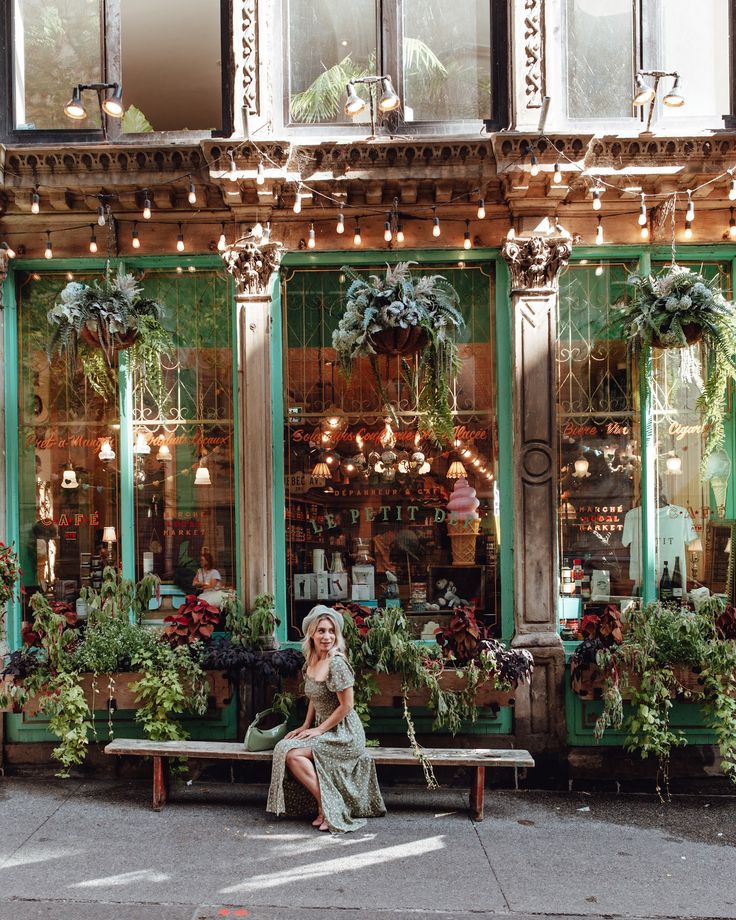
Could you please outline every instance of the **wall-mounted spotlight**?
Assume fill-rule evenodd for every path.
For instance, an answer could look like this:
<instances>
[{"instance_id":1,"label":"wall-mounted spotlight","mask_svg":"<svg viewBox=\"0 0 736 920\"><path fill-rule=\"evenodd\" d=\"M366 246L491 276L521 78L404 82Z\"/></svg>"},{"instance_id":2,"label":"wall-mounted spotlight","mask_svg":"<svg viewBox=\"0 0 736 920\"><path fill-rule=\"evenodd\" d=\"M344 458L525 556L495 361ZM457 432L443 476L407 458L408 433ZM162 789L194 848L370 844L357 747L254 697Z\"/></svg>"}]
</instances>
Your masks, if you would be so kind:
<instances>
[{"instance_id":1,"label":"wall-mounted spotlight","mask_svg":"<svg viewBox=\"0 0 736 920\"><path fill-rule=\"evenodd\" d=\"M648 104L649 108L645 130L640 134L645 135L651 135L651 123L660 81L665 78L672 77L674 81L671 89L664 95L662 102L669 107L680 107L685 104L685 100L680 91L680 76L678 72L649 71L637 71L635 79L635 89L632 101L634 106L640 107ZM645 81L643 77L651 77L655 81L653 86Z\"/></svg>"},{"instance_id":2,"label":"wall-mounted spotlight","mask_svg":"<svg viewBox=\"0 0 736 920\"><path fill-rule=\"evenodd\" d=\"M117 83L79 83L73 88L71 98L64 107L65 115L74 120L83 120L88 116L82 98L83 91L90 90L97 92L98 101L101 111L110 117L118 119L122 118L124 113L122 98L122 85ZM113 90L109 96L104 94L109 90Z\"/></svg>"},{"instance_id":3,"label":"wall-mounted spotlight","mask_svg":"<svg viewBox=\"0 0 736 920\"><path fill-rule=\"evenodd\" d=\"M347 96L344 111L349 117L355 117L361 114L368 104L370 111L371 136L375 136L375 124L376 106L381 114L386 114L400 108L401 101L393 86L392 80L389 74L359 78L349 81L346 87ZM357 93L356 84L366 85L368 98L367 102ZM376 103L376 95L380 85L381 94Z\"/></svg>"}]
</instances>

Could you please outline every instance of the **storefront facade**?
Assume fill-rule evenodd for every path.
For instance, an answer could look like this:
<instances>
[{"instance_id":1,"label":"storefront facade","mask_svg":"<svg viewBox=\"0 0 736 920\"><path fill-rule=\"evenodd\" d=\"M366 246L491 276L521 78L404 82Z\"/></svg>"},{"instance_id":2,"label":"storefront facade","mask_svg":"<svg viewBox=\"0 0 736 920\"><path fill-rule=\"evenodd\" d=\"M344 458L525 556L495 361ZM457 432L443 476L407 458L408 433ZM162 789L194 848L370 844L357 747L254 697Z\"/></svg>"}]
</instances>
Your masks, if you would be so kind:
<instances>
[{"instance_id":1,"label":"storefront facade","mask_svg":"<svg viewBox=\"0 0 736 920\"><path fill-rule=\"evenodd\" d=\"M576 623L602 605L657 598L664 573L721 594L734 589L728 542L736 512L733 466L736 434L727 405L724 448L704 478L700 469L705 434L697 398L704 353L652 350L635 359L616 323L629 275L678 263L703 272L731 296L736 248L729 231L729 170L736 166L736 139L712 113L728 114L715 85L691 103L692 120L678 122L657 108L654 137L643 138L630 106L632 72L615 100L581 84L567 49L586 35L572 26L586 4L561 4L566 32L558 35L541 3L478 4L460 18L479 63L472 85L491 85L491 106L474 97L423 98L417 74L403 74L404 121L366 140L367 129L308 110L314 52L303 42L305 8L291 4L213 4L233 57L222 85L223 121L213 133L115 137L29 135L7 122L4 133L0 237L17 251L13 260L1 249L4 390L4 537L20 551L26 597L7 610L7 644L19 647L24 606L34 589L73 601L109 559L132 579L152 570L164 583L164 610L188 591L203 548L212 553L225 584L249 603L264 590L276 595L281 643L296 643L304 614L318 601L398 602L407 610L418 641L426 640L457 598L472 601L498 639L531 650L536 664L533 684L519 692L515 708L485 717L468 731L566 759L571 748L590 746L596 704L573 697L566 671ZM441 449L421 435L412 377L417 361L381 356L342 374L332 342L353 272L379 274L407 260L415 274L443 274L458 292L466 325L459 337L461 368L452 385L454 439ZM68 283L98 277L109 261L133 272L148 295L162 302L177 350L164 365L165 412L121 361L117 391L102 398L59 356L49 362L47 313ZM447 502L462 472L479 501L480 530L461 550L448 529ZM44 739L43 728L6 714L6 747ZM233 712L197 731L220 737L236 732ZM693 705L681 715L696 741L710 740ZM697 191L698 221L683 231L689 189ZM382 72L397 72L403 51L396 35ZM289 51L283 63L267 63L283 31ZM566 109L543 101L551 87L565 87ZM386 711L377 726L392 734L397 715ZM416 39L438 45L437 24ZM95 230L98 206L107 214L107 227ZM89 253L94 232L101 236L99 253ZM598 108L579 108L586 92Z\"/></svg>"}]
</instances>

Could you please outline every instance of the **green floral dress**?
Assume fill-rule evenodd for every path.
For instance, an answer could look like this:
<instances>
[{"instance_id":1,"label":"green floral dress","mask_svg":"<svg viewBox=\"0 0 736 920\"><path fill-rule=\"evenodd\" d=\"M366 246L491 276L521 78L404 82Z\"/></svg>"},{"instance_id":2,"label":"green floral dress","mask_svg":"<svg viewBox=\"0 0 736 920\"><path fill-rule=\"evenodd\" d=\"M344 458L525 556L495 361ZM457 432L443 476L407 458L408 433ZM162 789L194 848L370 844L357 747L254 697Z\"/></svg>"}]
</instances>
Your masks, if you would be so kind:
<instances>
[{"instance_id":1,"label":"green floral dress","mask_svg":"<svg viewBox=\"0 0 736 920\"><path fill-rule=\"evenodd\" d=\"M367 817L384 816L386 811L377 780L374 761L365 753L365 735L361 721L355 710L351 710L345 719L324 734L307 739L283 739L274 748L272 775L266 811L293 816L315 815L315 801L305 788L294 779L286 765L286 753L293 748L311 748L321 793L324 818L331 831L340 832L354 831L365 826ZM304 672L304 687L306 695L315 708L315 725L319 725L329 717L340 704L336 693L354 685L354 674L344 655L335 654L331 660L326 681L314 681Z\"/></svg>"}]
</instances>

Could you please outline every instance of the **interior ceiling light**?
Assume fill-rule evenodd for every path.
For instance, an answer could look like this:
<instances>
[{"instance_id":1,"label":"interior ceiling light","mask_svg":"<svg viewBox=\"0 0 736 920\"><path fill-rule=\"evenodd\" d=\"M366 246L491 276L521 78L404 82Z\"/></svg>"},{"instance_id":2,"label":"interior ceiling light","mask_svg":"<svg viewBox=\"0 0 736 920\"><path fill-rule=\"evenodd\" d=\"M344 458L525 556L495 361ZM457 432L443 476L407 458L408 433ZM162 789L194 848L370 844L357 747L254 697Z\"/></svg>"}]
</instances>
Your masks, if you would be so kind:
<instances>
[{"instance_id":1,"label":"interior ceiling light","mask_svg":"<svg viewBox=\"0 0 736 920\"><path fill-rule=\"evenodd\" d=\"M456 459L451 463L446 475L446 478L451 479L459 479L467 477L467 472L464 466L460 460Z\"/></svg>"},{"instance_id":2,"label":"interior ceiling light","mask_svg":"<svg viewBox=\"0 0 736 920\"><path fill-rule=\"evenodd\" d=\"M115 459L116 455L113 449L109 438L105 438L102 442L100 450L98 454L98 459L102 461L111 461Z\"/></svg>"},{"instance_id":3,"label":"interior ceiling light","mask_svg":"<svg viewBox=\"0 0 736 920\"><path fill-rule=\"evenodd\" d=\"M210 474L208 467L204 465L204 461L200 461L200 465L197 467L194 481L194 485L199 486L208 486L212 484Z\"/></svg>"}]
</instances>

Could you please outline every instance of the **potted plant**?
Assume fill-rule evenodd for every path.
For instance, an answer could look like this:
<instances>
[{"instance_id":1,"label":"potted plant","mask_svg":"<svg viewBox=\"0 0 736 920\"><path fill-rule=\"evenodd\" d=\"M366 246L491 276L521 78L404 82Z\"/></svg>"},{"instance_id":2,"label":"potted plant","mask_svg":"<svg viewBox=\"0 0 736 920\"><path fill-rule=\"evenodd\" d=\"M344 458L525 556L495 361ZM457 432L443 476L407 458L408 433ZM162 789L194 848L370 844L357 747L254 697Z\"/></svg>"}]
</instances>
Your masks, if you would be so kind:
<instances>
[{"instance_id":1,"label":"potted plant","mask_svg":"<svg viewBox=\"0 0 736 920\"><path fill-rule=\"evenodd\" d=\"M381 379L376 363L377 355L420 355L414 388L421 429L440 443L449 443L453 437L453 421L450 403L450 385L459 368L459 356L455 336L465 323L459 308L459 297L452 286L442 275L425 275L415 280L411 274L409 261L387 267L385 279L372 274L366 279L347 267L341 268L351 282L346 295L345 311L332 337L342 372L349 380L355 360L367 356L371 361L379 392L383 398Z\"/></svg>"},{"instance_id":2,"label":"potted plant","mask_svg":"<svg viewBox=\"0 0 736 920\"><path fill-rule=\"evenodd\" d=\"M707 280L703 275L674 264L658 276L633 274L627 280L632 289L632 296L622 307L623 332L636 347L653 346L659 348L683 348L701 341L707 351L707 377L699 402L703 412L703 421L706 434L702 461L704 469L710 455L723 444L728 380L736 380L736 307L723 297L717 279ZM688 374L687 362L683 362L683 371Z\"/></svg>"},{"instance_id":3,"label":"potted plant","mask_svg":"<svg viewBox=\"0 0 736 920\"><path fill-rule=\"evenodd\" d=\"M62 291L57 302L47 315L53 330L50 343L50 353L66 354L70 367L74 367L79 353L85 376L95 391L105 398L114 396L116 389L115 379L116 357L121 350L128 350L128 367L147 387L160 407L164 400L161 357L173 351L173 340L161 323L165 308L156 301L141 295L142 289L132 274L125 272L121 264L116 275L112 275L108 264L104 279L87 284L71 281Z\"/></svg>"}]
</instances>

